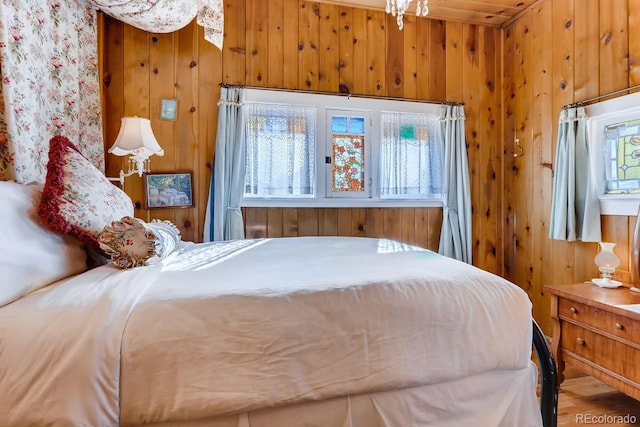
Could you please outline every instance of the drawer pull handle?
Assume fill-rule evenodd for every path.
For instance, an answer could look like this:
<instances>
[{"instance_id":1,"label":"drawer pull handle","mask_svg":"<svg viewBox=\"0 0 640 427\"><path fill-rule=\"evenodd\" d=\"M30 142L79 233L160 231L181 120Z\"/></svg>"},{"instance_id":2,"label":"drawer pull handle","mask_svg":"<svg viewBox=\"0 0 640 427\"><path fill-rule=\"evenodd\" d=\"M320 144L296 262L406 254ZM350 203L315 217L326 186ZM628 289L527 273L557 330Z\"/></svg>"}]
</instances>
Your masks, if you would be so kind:
<instances>
[{"instance_id":1,"label":"drawer pull handle","mask_svg":"<svg viewBox=\"0 0 640 427\"><path fill-rule=\"evenodd\" d=\"M578 310L574 307L571 307L570 310L572 313L577 314Z\"/></svg>"},{"instance_id":2,"label":"drawer pull handle","mask_svg":"<svg viewBox=\"0 0 640 427\"><path fill-rule=\"evenodd\" d=\"M615 323L616 328L620 330L624 330L625 328L623 327L625 326L620 323Z\"/></svg>"},{"instance_id":3,"label":"drawer pull handle","mask_svg":"<svg viewBox=\"0 0 640 427\"><path fill-rule=\"evenodd\" d=\"M576 342L577 342L578 345L583 346L586 344L585 340L581 338L577 338Z\"/></svg>"}]
</instances>

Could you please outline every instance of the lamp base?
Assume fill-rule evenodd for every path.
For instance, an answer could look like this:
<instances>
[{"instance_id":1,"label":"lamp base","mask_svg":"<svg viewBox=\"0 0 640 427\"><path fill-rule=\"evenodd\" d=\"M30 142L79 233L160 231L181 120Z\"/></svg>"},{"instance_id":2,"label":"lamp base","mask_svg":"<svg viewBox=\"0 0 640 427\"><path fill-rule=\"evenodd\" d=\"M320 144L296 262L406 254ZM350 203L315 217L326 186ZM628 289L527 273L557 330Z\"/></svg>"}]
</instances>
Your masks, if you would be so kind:
<instances>
[{"instance_id":1,"label":"lamp base","mask_svg":"<svg viewBox=\"0 0 640 427\"><path fill-rule=\"evenodd\" d=\"M621 286L622 286L622 282L608 278L593 278L595 279L591 279L591 282L596 285L600 287L607 288L617 288Z\"/></svg>"}]
</instances>

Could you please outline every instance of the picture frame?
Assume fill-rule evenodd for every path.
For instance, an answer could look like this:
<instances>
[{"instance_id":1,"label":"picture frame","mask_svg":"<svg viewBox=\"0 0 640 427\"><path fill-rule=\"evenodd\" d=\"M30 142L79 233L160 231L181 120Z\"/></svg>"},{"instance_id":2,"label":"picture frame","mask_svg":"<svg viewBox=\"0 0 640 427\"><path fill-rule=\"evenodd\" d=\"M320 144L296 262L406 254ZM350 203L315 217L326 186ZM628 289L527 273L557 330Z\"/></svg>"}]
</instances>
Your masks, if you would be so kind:
<instances>
[{"instance_id":1,"label":"picture frame","mask_svg":"<svg viewBox=\"0 0 640 427\"><path fill-rule=\"evenodd\" d=\"M177 121L177 99L171 98L162 98L161 100L160 119L163 120L173 121Z\"/></svg>"},{"instance_id":2,"label":"picture frame","mask_svg":"<svg viewBox=\"0 0 640 427\"><path fill-rule=\"evenodd\" d=\"M193 195L193 174L189 171L181 172L169 172L145 173L143 178L144 190L145 209L166 208L189 208L194 206Z\"/></svg>"}]
</instances>

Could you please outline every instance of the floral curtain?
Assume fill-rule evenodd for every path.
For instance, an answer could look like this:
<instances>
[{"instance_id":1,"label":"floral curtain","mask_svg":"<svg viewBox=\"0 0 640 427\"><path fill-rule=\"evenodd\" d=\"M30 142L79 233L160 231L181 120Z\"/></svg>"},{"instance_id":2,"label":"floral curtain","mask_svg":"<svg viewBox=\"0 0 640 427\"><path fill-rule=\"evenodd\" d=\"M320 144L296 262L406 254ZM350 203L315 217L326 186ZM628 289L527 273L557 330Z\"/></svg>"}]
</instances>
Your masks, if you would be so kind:
<instances>
[{"instance_id":1,"label":"floral curtain","mask_svg":"<svg viewBox=\"0 0 640 427\"><path fill-rule=\"evenodd\" d=\"M96 14L94 9L83 0L0 0L0 73L2 81L0 88L0 179L11 179L21 182L44 182L49 140L56 135L63 135L70 139L99 170L104 170L100 96L98 79Z\"/></svg>"},{"instance_id":2,"label":"floral curtain","mask_svg":"<svg viewBox=\"0 0 640 427\"><path fill-rule=\"evenodd\" d=\"M133 26L152 32L172 32L187 24L197 16L197 23L205 27L205 38L221 48L223 33L223 0L0 0L0 180L12 179L21 182L39 182L44 181L49 141L54 135L63 135L70 139L95 166L104 171L104 152L102 134L97 48L96 7L107 13Z\"/></svg>"}]
</instances>

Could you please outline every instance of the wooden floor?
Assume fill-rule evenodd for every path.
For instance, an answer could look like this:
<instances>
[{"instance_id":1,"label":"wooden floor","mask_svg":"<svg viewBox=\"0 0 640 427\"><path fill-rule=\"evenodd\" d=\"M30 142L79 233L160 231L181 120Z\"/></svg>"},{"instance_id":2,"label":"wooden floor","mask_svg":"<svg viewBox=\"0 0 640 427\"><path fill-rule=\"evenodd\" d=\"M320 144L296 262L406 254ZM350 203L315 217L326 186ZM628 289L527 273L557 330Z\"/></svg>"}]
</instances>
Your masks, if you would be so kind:
<instances>
[{"instance_id":1,"label":"wooden floor","mask_svg":"<svg viewBox=\"0 0 640 427\"><path fill-rule=\"evenodd\" d=\"M566 379L561 385L558 398L558 427L593 425L594 426L631 426L640 427L640 402L635 400L592 377L583 375L568 365L565 371Z\"/></svg>"}]
</instances>

